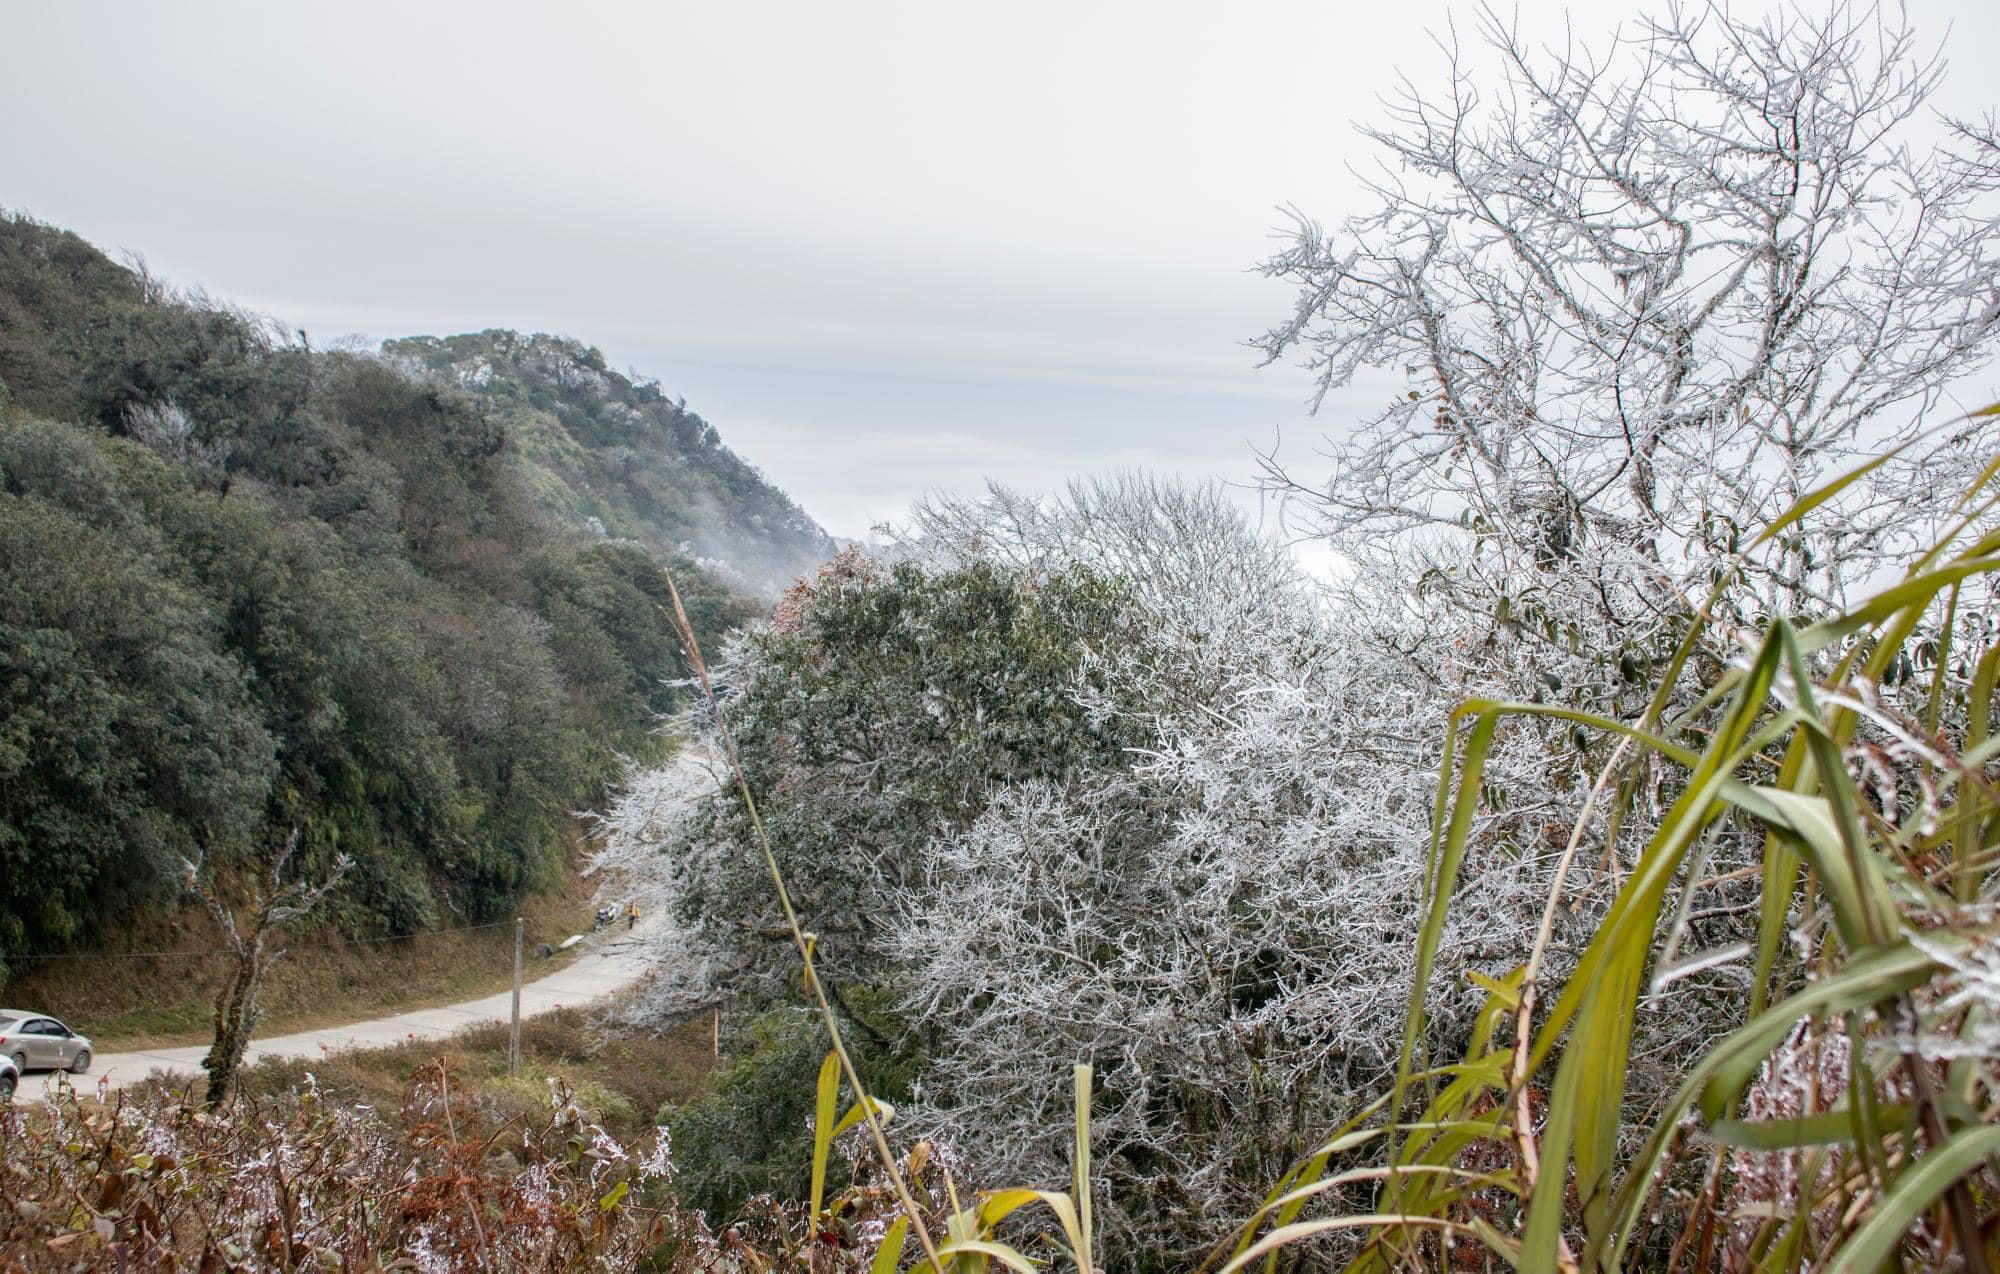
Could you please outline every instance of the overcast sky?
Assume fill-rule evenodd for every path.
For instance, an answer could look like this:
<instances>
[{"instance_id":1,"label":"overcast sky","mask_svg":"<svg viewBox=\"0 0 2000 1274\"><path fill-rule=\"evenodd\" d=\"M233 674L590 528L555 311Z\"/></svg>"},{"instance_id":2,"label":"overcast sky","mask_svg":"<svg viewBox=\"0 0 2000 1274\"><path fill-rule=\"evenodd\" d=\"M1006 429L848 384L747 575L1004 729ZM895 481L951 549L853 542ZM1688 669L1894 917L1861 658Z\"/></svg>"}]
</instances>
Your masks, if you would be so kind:
<instances>
[{"instance_id":1,"label":"overcast sky","mask_svg":"<svg viewBox=\"0 0 2000 1274\"><path fill-rule=\"evenodd\" d=\"M1258 447L1281 435L1294 455L1380 396L1362 389L1306 417L1307 378L1289 367L1259 371L1243 342L1285 316L1292 296L1253 274L1288 203L1330 222L1361 207L1348 166L1369 162L1353 124L1380 118L1377 100L1399 67L1421 81L1440 65L1425 33L1468 11L1434 0L1375 3L838 3L280 3L0 1L0 205L69 227L110 250L139 250L166 276L277 316L321 341L501 327L569 333L665 383L835 533L860 534L929 488L968 489L987 476L1030 488L1126 464L1245 480ZM2000 43L1989 0L1912 0L1911 15L1958 67L1941 104L1968 113L1991 104ZM1577 32L1595 37L1640 5L1576 6ZM1523 28L1559 37L1563 5L1523 5Z\"/></svg>"}]
</instances>

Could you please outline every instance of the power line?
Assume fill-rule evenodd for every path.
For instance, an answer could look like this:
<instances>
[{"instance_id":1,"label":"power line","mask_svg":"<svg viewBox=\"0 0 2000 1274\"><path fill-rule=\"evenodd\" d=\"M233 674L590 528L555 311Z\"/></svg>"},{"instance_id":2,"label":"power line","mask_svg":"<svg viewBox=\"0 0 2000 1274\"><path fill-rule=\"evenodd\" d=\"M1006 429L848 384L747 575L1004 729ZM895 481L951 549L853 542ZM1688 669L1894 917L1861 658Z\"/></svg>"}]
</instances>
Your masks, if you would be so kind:
<instances>
[{"instance_id":1,"label":"power line","mask_svg":"<svg viewBox=\"0 0 2000 1274\"><path fill-rule=\"evenodd\" d=\"M77 952L40 955L17 953L22 960L92 960L211 957L231 954L224 947L199 950L122 952ZM283 949L290 951L403 941L417 938L492 929L511 924L511 919L482 924L368 938L355 938L322 942L292 944Z\"/></svg>"}]
</instances>

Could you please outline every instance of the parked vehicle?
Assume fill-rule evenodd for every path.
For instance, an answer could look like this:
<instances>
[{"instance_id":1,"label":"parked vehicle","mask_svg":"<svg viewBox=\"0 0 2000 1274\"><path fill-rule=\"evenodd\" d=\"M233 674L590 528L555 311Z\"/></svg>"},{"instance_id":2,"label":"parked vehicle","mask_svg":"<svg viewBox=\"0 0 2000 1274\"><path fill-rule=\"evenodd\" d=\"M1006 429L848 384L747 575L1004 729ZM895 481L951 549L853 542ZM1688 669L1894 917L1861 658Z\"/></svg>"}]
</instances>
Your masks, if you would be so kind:
<instances>
[{"instance_id":1,"label":"parked vehicle","mask_svg":"<svg viewBox=\"0 0 2000 1274\"><path fill-rule=\"evenodd\" d=\"M10 1102L17 1086L20 1074L10 1057L0 1056L0 1102Z\"/></svg>"},{"instance_id":2,"label":"parked vehicle","mask_svg":"<svg viewBox=\"0 0 2000 1274\"><path fill-rule=\"evenodd\" d=\"M77 1034L56 1019L24 1010L0 1009L0 1056L8 1059L17 1072L23 1074L32 1069L51 1070L62 1069L79 1075L88 1072L92 1056L91 1040Z\"/></svg>"}]
</instances>

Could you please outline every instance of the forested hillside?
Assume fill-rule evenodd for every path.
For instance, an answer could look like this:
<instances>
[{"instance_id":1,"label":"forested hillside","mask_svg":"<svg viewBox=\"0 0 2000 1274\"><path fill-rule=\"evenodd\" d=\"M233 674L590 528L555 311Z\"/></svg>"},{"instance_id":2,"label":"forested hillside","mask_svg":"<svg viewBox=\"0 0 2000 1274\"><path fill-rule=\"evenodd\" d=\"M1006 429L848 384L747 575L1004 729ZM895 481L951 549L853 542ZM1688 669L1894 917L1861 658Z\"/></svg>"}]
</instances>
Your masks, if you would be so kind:
<instances>
[{"instance_id":1,"label":"forested hillside","mask_svg":"<svg viewBox=\"0 0 2000 1274\"><path fill-rule=\"evenodd\" d=\"M602 360L567 342L485 335L465 348L513 351L464 393L411 373L404 358L325 350L200 294L178 295L70 234L18 217L0 219L0 961L86 943L134 912L175 898L183 857L227 864L298 825L313 860L351 853L358 865L334 912L349 933L396 933L495 916L553 871L564 820L597 798L619 757L649 750L680 656L660 617L671 567L697 624L715 637L756 613L756 604L672 547L682 539L768 570L807 559L822 533L713 439L715 432L650 388L576 370ZM627 466L598 503L552 496L567 482L596 489L612 452ZM398 347L457 351L458 340ZM602 518L601 530L550 512Z\"/></svg>"},{"instance_id":2,"label":"forested hillside","mask_svg":"<svg viewBox=\"0 0 2000 1274\"><path fill-rule=\"evenodd\" d=\"M691 552L727 581L761 596L771 597L830 556L834 546L825 532L780 490L722 444L715 428L651 381L610 370L599 351L568 338L499 330L448 337L416 337L385 342L382 353L395 365L476 395L509 433L529 490L538 506L573 525L640 542L659 552Z\"/></svg>"}]
</instances>

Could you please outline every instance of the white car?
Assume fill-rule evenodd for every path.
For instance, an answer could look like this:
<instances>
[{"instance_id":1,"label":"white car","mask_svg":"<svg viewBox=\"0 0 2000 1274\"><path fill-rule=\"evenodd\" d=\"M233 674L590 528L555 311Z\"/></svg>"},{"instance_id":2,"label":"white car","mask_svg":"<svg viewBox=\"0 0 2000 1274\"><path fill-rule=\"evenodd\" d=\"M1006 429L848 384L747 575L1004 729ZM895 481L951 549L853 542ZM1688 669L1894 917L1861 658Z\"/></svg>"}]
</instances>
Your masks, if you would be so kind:
<instances>
[{"instance_id":1,"label":"white car","mask_svg":"<svg viewBox=\"0 0 2000 1274\"><path fill-rule=\"evenodd\" d=\"M32 1069L69 1071L75 1074L87 1073L91 1062L91 1041L71 1030L54 1018L21 1010L0 1009L0 1057L8 1058L19 1075Z\"/></svg>"},{"instance_id":2,"label":"white car","mask_svg":"<svg viewBox=\"0 0 2000 1274\"><path fill-rule=\"evenodd\" d=\"M19 1071L14 1065L10 1057L0 1057L0 1102L10 1102L17 1086L19 1078Z\"/></svg>"}]
</instances>

